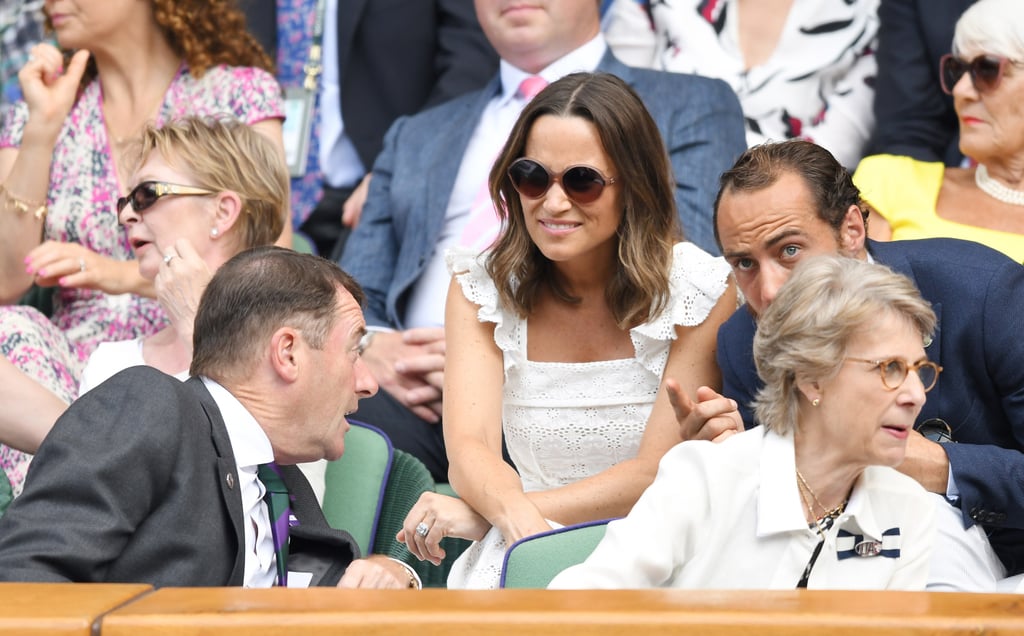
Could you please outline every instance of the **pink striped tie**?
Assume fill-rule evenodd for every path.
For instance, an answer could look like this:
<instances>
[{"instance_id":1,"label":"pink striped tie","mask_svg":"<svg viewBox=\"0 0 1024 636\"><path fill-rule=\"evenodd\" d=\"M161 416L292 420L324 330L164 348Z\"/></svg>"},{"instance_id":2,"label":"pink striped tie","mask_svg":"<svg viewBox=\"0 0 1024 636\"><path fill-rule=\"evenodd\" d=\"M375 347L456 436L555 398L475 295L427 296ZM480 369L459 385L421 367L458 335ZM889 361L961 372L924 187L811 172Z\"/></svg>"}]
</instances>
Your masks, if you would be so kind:
<instances>
[{"instance_id":1,"label":"pink striped tie","mask_svg":"<svg viewBox=\"0 0 1024 636\"><path fill-rule=\"evenodd\" d=\"M492 245L500 229L500 223L490 198L489 187L485 178L472 204L469 219L458 242L462 246L471 247L479 251L483 251ZM522 100L523 104L527 103L547 86L548 82L540 76L530 76L521 81L516 93L517 98Z\"/></svg>"}]
</instances>

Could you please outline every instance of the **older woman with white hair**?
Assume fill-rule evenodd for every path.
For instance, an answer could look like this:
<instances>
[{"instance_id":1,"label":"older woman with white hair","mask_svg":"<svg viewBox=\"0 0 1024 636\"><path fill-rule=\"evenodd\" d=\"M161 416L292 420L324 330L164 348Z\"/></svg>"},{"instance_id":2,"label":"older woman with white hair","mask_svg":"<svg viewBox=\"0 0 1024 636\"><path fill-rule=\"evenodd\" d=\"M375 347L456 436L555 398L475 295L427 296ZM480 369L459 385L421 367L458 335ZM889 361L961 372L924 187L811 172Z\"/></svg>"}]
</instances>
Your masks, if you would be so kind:
<instances>
[{"instance_id":1,"label":"older woman with white hair","mask_svg":"<svg viewBox=\"0 0 1024 636\"><path fill-rule=\"evenodd\" d=\"M552 581L551 588L714 588L923 589L928 579L934 531L932 499L918 483L892 468L903 462L908 434L942 368L927 359L922 344L935 328L935 314L910 281L883 266L831 255L812 259L799 266L760 320L754 343L755 364L766 384L754 403L761 426L729 437L720 443L689 440L664 455L656 478L626 518L611 523L602 542L585 562L561 573Z\"/></svg>"},{"instance_id":2,"label":"older woman with white hair","mask_svg":"<svg viewBox=\"0 0 1024 636\"><path fill-rule=\"evenodd\" d=\"M951 54L943 57L937 77L944 91L952 95L960 126L960 151L972 161L968 167L950 168L939 162L922 162L904 156L878 155L863 159L853 179L875 211L870 222L870 236L880 240L949 237L973 240L1003 252L1018 261L1024 261L1024 106L1024 3L1019 0L980 0L966 11L957 22Z\"/></svg>"}]
</instances>

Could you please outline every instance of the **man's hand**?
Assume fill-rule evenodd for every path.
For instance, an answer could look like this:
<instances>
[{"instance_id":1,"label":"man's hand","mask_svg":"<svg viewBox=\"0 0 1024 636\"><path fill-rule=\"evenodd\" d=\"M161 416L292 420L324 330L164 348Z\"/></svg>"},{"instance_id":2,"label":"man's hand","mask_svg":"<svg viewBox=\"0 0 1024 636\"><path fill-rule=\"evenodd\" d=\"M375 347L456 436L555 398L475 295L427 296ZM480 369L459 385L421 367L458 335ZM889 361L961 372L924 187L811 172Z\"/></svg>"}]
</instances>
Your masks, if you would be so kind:
<instances>
[{"instance_id":1,"label":"man's hand","mask_svg":"<svg viewBox=\"0 0 1024 636\"><path fill-rule=\"evenodd\" d=\"M692 401L675 380L670 378L664 383L680 429L680 436L683 441L694 440L710 440L718 443L730 436L743 430L743 423L735 401L725 397L708 387L702 386L697 389L697 402Z\"/></svg>"},{"instance_id":2,"label":"man's hand","mask_svg":"<svg viewBox=\"0 0 1024 636\"><path fill-rule=\"evenodd\" d=\"M366 558L353 561L348 567L337 585L338 588L389 589L405 589L409 588L407 571L399 564L381 555L371 555Z\"/></svg>"},{"instance_id":3,"label":"man's hand","mask_svg":"<svg viewBox=\"0 0 1024 636\"><path fill-rule=\"evenodd\" d=\"M949 461L942 444L929 440L913 429L909 434L904 461L896 469L918 481L927 491L945 495L948 489L949 467Z\"/></svg>"},{"instance_id":4,"label":"man's hand","mask_svg":"<svg viewBox=\"0 0 1024 636\"><path fill-rule=\"evenodd\" d=\"M443 327L430 328L415 328L400 332L382 332L375 334L370 347L364 353L364 358L381 387L423 420L433 423L440 422L445 356L445 343Z\"/></svg>"},{"instance_id":5,"label":"man's hand","mask_svg":"<svg viewBox=\"0 0 1024 636\"><path fill-rule=\"evenodd\" d=\"M361 213L367 198L369 185L372 177L372 173L368 173L361 181L353 191L343 205L341 221L343 225L353 229L357 226L361 217Z\"/></svg>"}]
</instances>

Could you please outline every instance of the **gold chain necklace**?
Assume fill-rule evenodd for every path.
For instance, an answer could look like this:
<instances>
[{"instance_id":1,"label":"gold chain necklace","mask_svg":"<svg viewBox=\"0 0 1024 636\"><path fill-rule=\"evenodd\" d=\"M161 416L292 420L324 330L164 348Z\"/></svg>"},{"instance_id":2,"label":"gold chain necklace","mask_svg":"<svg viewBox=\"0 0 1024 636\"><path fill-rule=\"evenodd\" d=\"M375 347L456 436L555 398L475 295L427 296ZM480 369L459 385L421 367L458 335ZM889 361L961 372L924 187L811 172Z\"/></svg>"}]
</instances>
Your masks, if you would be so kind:
<instances>
[{"instance_id":1,"label":"gold chain necklace","mask_svg":"<svg viewBox=\"0 0 1024 636\"><path fill-rule=\"evenodd\" d=\"M799 470L797 469L796 474L802 488L798 488L803 500L814 520L820 535L825 535L821 524L826 520L833 520L839 517L845 509L847 502L846 498L838 505L831 509L827 509L820 501L814 492L809 486ZM804 492L809 493L814 502L823 513L820 518L815 512L811 501Z\"/></svg>"}]
</instances>

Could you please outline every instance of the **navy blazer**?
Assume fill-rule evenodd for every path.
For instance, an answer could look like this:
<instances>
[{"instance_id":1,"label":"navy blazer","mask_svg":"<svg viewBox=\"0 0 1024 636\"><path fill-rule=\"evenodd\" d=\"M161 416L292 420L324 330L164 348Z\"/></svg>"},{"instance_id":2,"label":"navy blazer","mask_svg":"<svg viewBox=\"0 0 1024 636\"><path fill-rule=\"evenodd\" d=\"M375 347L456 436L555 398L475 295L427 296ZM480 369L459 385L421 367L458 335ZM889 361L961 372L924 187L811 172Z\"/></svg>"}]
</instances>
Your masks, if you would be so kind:
<instances>
[{"instance_id":1,"label":"navy blazer","mask_svg":"<svg viewBox=\"0 0 1024 636\"><path fill-rule=\"evenodd\" d=\"M929 394L917 422L939 417L951 425L954 443L944 445L960 497L959 503L966 528L977 522L985 526L992 544L1011 576L1024 570L1024 345L1024 267L999 252L972 242L942 238L910 241L868 242L868 250L874 259L911 278L939 317L935 338L925 350L929 358L944 367L937 384ZM719 329L717 358L723 375L723 393L737 401L747 428L755 424L749 404L762 384L757 376L752 357L752 342L756 325L746 307L742 307Z\"/></svg>"},{"instance_id":2,"label":"navy blazer","mask_svg":"<svg viewBox=\"0 0 1024 636\"><path fill-rule=\"evenodd\" d=\"M501 88L497 77L485 89L458 98L440 106L396 121L387 133L383 151L375 163L368 197L359 224L348 241L340 265L360 283L367 295L366 321L369 325L404 328L405 310L411 289L423 273L437 245L460 164L475 127L488 102ZM723 81L689 75L637 69L624 65L608 51L597 70L615 74L633 87L645 102L665 140L677 182L676 199L686 238L712 253L718 254L712 227L712 208L720 174L729 167L746 147L742 114L736 95Z\"/></svg>"},{"instance_id":3,"label":"navy blazer","mask_svg":"<svg viewBox=\"0 0 1024 636\"><path fill-rule=\"evenodd\" d=\"M0 520L0 581L138 582L161 586L241 586L245 565L242 504L235 461L227 431L217 405L199 378L183 382L144 365L123 370L72 404L42 443L29 469L24 490ZM301 524L291 529L289 562L291 569L314 572L313 585L335 585L349 563L360 554L350 535L329 528L310 488L296 467L282 466L282 476L293 498L293 512Z\"/></svg>"}]
</instances>

